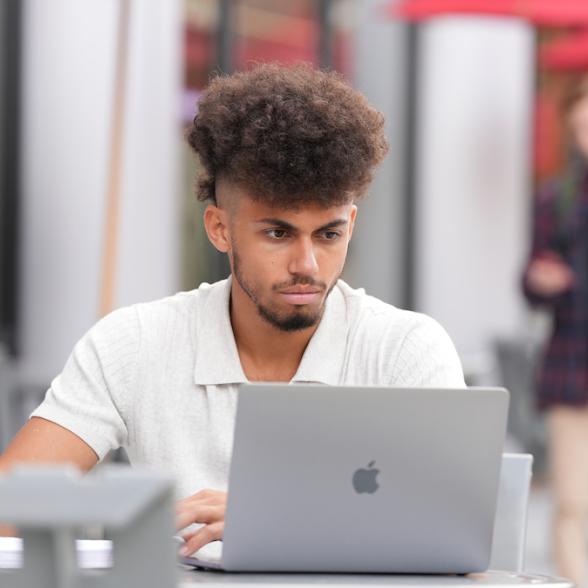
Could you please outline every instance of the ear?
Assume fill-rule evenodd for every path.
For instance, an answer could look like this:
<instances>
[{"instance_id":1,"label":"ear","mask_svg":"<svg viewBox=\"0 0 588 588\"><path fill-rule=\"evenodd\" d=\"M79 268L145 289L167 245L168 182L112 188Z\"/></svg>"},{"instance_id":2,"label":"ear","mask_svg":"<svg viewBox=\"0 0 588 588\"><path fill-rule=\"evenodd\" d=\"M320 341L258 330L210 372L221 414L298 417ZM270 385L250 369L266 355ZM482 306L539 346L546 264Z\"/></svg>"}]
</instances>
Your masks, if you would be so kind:
<instances>
[{"instance_id":1,"label":"ear","mask_svg":"<svg viewBox=\"0 0 588 588\"><path fill-rule=\"evenodd\" d=\"M349 239L351 239L353 232L357 215L357 206L353 205L351 210L350 212L349 233Z\"/></svg>"},{"instance_id":2,"label":"ear","mask_svg":"<svg viewBox=\"0 0 588 588\"><path fill-rule=\"evenodd\" d=\"M207 206L204 212L204 225L208 238L214 247L221 252L226 253L230 250L230 233L228 223L227 211L211 204Z\"/></svg>"}]
</instances>

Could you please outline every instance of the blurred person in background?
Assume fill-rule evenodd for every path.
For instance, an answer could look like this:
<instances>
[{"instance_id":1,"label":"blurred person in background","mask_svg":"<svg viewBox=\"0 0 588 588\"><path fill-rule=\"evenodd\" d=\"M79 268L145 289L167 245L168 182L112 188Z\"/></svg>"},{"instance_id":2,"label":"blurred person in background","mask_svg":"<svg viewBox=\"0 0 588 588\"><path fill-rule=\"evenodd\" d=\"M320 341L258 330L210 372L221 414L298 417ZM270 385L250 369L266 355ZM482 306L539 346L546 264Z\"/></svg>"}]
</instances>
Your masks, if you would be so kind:
<instances>
[{"instance_id":1,"label":"blurred person in background","mask_svg":"<svg viewBox=\"0 0 588 588\"><path fill-rule=\"evenodd\" d=\"M573 154L564 173L541 187L535 200L534 229L531 255L523 276L524 293L531 304L547 307L553 316L552 332L540 366L537 396L539 408L546 411L552 484L554 501L553 542L555 561L559 574L571 579L580 587L588 587L587 576L586 527L588 516L588 77L575 81L565 94L562 106L563 118L569 129L573 144Z\"/></svg>"}]
</instances>

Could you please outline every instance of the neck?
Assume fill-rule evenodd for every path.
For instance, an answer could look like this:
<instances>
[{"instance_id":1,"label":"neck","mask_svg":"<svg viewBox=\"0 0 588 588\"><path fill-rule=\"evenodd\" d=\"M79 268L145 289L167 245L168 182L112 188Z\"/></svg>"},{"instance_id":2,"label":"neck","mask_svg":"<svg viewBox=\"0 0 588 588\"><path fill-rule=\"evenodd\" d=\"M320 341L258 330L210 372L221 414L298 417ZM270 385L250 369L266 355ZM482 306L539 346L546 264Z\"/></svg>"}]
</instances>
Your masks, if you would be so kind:
<instances>
[{"instance_id":1,"label":"neck","mask_svg":"<svg viewBox=\"0 0 588 588\"><path fill-rule=\"evenodd\" d=\"M290 332L283 331L272 325L258 313L257 307L239 286L236 280L232 280L231 289L230 318L238 352L243 370L248 379L254 381L289 381L296 373L304 352L319 324L302 330Z\"/></svg>"}]
</instances>

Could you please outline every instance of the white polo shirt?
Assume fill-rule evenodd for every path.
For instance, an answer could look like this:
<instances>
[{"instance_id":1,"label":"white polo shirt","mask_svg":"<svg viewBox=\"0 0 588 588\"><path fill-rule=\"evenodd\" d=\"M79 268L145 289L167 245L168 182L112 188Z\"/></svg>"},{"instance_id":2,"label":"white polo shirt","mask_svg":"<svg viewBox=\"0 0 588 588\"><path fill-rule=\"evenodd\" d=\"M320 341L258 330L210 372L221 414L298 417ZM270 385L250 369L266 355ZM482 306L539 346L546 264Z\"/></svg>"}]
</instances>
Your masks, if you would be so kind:
<instances>
[{"instance_id":1,"label":"white polo shirt","mask_svg":"<svg viewBox=\"0 0 588 588\"><path fill-rule=\"evenodd\" d=\"M62 372L52 383L42 404L33 414L59 424L79 436L102 458L112 449L124 446L132 463L148 465L168 471L177 479L178 496L190 495L204 488L226 490L231 452L238 385L247 381L240 363L229 316L230 279L211 284L203 284L196 290L149 303L139 304L118 310L98 322L76 345ZM305 352L292 382L351 385L464 387L462 368L453 344L441 326L430 317L396 308L339 281L327 299L323 317Z\"/></svg>"}]
</instances>

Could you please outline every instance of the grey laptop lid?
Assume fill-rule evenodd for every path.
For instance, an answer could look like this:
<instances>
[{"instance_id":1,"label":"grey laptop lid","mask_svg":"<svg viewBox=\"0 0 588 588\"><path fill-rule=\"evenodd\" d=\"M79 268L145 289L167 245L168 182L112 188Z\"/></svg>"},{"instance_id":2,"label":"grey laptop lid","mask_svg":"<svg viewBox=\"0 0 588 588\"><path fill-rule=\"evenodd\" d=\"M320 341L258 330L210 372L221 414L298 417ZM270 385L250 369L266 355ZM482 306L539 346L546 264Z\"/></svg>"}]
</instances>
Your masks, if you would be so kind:
<instances>
[{"instance_id":1,"label":"grey laptop lid","mask_svg":"<svg viewBox=\"0 0 588 588\"><path fill-rule=\"evenodd\" d=\"M261 384L242 386L239 396L222 557L223 569L233 571L464 573L486 570L489 561L501 458L507 420L508 392L503 389L411 389Z\"/></svg>"}]
</instances>

